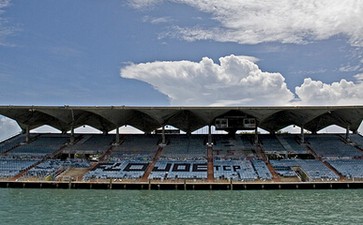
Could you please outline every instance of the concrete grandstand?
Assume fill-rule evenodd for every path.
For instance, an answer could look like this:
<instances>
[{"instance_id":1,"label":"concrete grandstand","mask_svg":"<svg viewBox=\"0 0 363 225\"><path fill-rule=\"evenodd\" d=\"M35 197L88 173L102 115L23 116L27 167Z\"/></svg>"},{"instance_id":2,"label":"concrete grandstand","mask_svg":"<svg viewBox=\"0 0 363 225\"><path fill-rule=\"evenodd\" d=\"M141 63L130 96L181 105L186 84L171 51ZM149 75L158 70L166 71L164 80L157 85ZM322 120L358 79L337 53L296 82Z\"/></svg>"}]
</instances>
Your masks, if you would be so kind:
<instances>
[{"instance_id":1,"label":"concrete grandstand","mask_svg":"<svg viewBox=\"0 0 363 225\"><path fill-rule=\"evenodd\" d=\"M0 106L0 114L15 120L24 132L0 143L0 186L13 187L119 188L180 189L243 189L292 188L343 188L363 187L363 138L357 131L363 119L363 106L299 107L140 107L112 106L108 107L40 106ZM30 131L44 125L48 125L62 131L58 134L35 133ZM88 125L100 130L104 134L92 134L76 133L75 128ZM343 127L347 132L334 134L325 134L318 131L331 125ZM145 134L124 134L119 132L119 127L129 125L141 130ZM290 125L295 125L301 127L301 132L297 134L280 134L279 130ZM205 126L208 131L202 134L192 133ZM172 133L164 128L168 125L175 127ZM269 132L265 134L259 133L258 127ZM111 130L116 130L114 134L109 134Z\"/></svg>"}]
</instances>

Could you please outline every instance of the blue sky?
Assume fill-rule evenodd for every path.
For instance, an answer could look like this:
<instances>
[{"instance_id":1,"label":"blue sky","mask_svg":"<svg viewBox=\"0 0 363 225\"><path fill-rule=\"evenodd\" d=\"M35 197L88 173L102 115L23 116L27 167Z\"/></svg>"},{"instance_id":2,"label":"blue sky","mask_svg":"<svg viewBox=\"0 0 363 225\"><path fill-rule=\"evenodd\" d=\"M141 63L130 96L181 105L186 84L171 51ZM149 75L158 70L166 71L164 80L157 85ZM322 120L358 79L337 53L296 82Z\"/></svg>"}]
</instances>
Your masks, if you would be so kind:
<instances>
[{"instance_id":1,"label":"blue sky","mask_svg":"<svg viewBox=\"0 0 363 225\"><path fill-rule=\"evenodd\" d=\"M87 1L59 0L28 1L22 0L0 0L0 104L5 105L218 105L310 105L363 104L363 22L363 2L359 0L323 0L319 1L305 0L226 1L159 0L91 0Z\"/></svg>"},{"instance_id":2,"label":"blue sky","mask_svg":"<svg viewBox=\"0 0 363 225\"><path fill-rule=\"evenodd\" d=\"M0 69L1 95L0 100L3 104L60 105L127 105L212 104L221 101L227 102L229 96L213 99L205 103L198 101L193 102L173 101L170 97L173 93L165 91L163 87L147 79L150 75L140 68L136 68L141 74L135 79L124 79L128 74L120 76L120 70L130 64L136 65L144 63L160 61L179 62L183 60L198 63L205 57L213 60L217 66L220 58L232 55L239 56L251 56L257 58L255 63L261 71L269 73L277 72L282 75L289 91L296 97L295 87L303 85L305 77L328 85L345 79L355 84L359 82L354 76L363 73L362 32L363 24L355 22L353 16L341 16L333 14L354 9L360 16L363 3L351 0L354 4L339 4L332 1L318 1L330 3L324 8L332 9L322 12L319 6L315 6L316 13L329 15L324 17L301 18L292 14L304 14L306 8L313 7L309 13L314 14L314 5L312 1L305 1L307 6L302 5L300 10L292 12L295 5L287 5L283 12L277 12L280 16L269 15L259 21L245 23L242 21L257 20L252 15L242 16L252 9L257 13L265 13L266 8L275 9L275 1L265 1L266 7L259 3L237 4L247 11L234 16L224 11L230 8L235 9L238 1L227 1L223 4L218 1L168 1L123 1L117 0L101 1L97 0L83 1L18 1L2 1L1 29L9 32L1 34ZM330 20L344 24L340 27L319 33L320 26L335 26ZM308 22L300 22L308 19L316 21L321 20L322 25L312 25ZM280 26L278 34L267 30L269 26ZM285 13L287 19L269 24L269 18L278 20ZM219 36L202 32L216 29ZM290 23L303 23L297 28L290 28ZM249 28L256 34L249 36L244 33ZM352 44L352 40L358 37L357 44ZM170 78L160 74L165 81ZM275 105L274 101L262 103ZM289 4L285 1L277 1L281 4ZM222 83L227 88L230 83ZM216 7L220 7L218 12L214 11ZM237 105L240 99L234 99ZM360 33L353 35L354 30ZM199 93L205 89L199 88ZM351 31L345 27L350 26Z\"/></svg>"}]
</instances>

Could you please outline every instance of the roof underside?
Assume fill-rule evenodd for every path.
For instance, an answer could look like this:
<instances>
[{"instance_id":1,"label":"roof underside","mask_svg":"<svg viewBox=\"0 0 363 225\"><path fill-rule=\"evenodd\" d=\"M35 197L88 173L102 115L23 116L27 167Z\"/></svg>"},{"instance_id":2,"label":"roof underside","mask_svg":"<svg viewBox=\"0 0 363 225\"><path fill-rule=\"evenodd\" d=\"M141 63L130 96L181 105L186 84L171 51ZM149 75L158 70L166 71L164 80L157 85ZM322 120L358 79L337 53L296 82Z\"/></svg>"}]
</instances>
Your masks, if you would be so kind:
<instances>
[{"instance_id":1,"label":"roof underside","mask_svg":"<svg viewBox=\"0 0 363 225\"><path fill-rule=\"evenodd\" d=\"M145 132L150 132L164 125L170 125L187 132L191 132L207 125L213 125L216 118L226 115L231 116L237 116L244 115L255 118L259 127L268 131L277 131L289 125L296 125L310 131L315 132L331 125L336 125L356 131L363 119L363 106L327 106L321 107L312 106L298 107L294 106L288 107L135 107L119 106L97 107L59 106L0 106L0 114L15 120L24 131L26 128L33 129L45 125L51 126L62 131L67 131L84 125L88 125L100 130L108 132L124 125L129 125L139 129Z\"/></svg>"}]
</instances>

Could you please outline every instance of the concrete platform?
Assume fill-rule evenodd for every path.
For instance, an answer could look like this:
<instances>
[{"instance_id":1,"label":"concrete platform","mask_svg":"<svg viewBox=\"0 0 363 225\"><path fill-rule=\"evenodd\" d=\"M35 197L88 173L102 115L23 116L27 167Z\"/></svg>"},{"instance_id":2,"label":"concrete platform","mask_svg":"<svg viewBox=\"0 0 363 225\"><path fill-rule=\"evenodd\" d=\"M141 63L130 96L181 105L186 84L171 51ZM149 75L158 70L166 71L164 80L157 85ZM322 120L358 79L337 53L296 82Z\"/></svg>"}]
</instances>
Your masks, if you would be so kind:
<instances>
[{"instance_id":1,"label":"concrete platform","mask_svg":"<svg viewBox=\"0 0 363 225\"><path fill-rule=\"evenodd\" d=\"M87 182L71 181L67 182L61 181L0 181L0 188L33 188L64 189L114 189L137 190L267 190L290 189L358 189L363 188L363 181L348 181L316 182L235 182L237 183L229 182L198 182L180 180L171 182L165 181L161 182L159 181L137 182L139 181L132 182L128 181L118 182L109 181L95 182Z\"/></svg>"}]
</instances>

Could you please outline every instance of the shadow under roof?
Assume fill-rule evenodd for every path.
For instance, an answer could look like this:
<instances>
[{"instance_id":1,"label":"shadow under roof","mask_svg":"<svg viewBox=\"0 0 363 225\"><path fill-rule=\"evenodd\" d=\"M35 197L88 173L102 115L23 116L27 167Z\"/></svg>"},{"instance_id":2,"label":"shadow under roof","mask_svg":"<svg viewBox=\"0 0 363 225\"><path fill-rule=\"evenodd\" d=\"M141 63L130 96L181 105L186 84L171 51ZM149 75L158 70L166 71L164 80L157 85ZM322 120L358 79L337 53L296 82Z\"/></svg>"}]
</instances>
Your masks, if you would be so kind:
<instances>
[{"instance_id":1,"label":"shadow under roof","mask_svg":"<svg viewBox=\"0 0 363 225\"><path fill-rule=\"evenodd\" d=\"M44 125L48 125L65 132L77 127L88 125L100 130L107 132L124 125L129 125L139 129L145 132L150 132L164 125L171 125L180 129L186 132L192 132L207 125L214 125L215 119L227 115L245 115L256 119L258 127L272 132L277 131L289 125L296 125L310 131L315 132L331 125L337 125L349 129L355 133L363 120L363 105L361 106L296 106L246 107L242 106L220 107L192 107L186 106L144 107L122 106L0 106L0 114L15 120L24 131L26 128L33 129Z\"/></svg>"}]
</instances>

